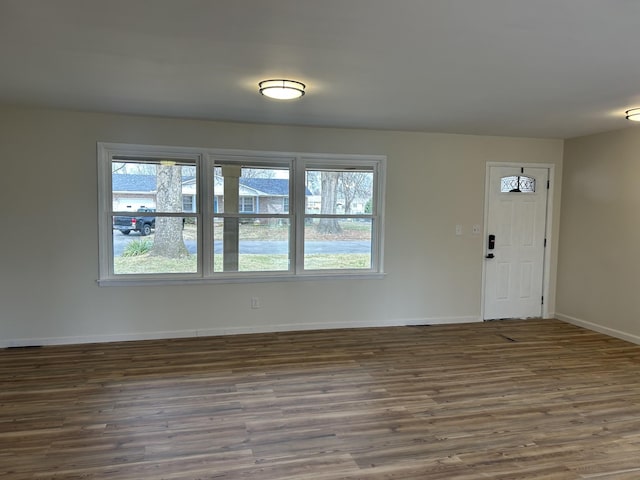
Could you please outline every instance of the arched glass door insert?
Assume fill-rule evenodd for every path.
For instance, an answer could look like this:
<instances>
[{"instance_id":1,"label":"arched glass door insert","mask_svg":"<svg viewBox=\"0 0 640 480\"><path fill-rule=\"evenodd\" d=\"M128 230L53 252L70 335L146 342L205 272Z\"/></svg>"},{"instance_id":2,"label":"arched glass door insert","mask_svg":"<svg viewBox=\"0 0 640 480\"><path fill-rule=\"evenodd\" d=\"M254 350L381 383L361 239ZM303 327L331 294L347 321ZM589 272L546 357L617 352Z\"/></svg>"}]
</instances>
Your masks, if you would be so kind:
<instances>
[{"instance_id":1,"label":"arched glass door insert","mask_svg":"<svg viewBox=\"0 0 640 480\"><path fill-rule=\"evenodd\" d=\"M501 193L535 193L536 189L536 182L535 178L521 175L516 176L507 176L501 177Z\"/></svg>"}]
</instances>

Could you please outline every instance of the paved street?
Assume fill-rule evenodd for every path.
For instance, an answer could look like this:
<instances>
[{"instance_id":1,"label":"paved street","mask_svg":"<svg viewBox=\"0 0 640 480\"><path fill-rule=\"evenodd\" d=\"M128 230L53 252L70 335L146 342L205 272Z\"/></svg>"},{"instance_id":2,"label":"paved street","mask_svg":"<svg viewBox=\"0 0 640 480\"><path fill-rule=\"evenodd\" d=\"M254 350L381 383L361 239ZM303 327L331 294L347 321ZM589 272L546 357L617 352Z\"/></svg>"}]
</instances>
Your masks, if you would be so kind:
<instances>
[{"instance_id":1,"label":"paved street","mask_svg":"<svg viewBox=\"0 0 640 480\"><path fill-rule=\"evenodd\" d=\"M371 245L369 241L365 240L348 240L343 241L310 241L305 243L305 251L310 254L327 253L339 254L350 253L370 253ZM284 254L288 253L288 245L286 241L263 241L252 240L248 241L240 241L240 254ZM114 252L114 256L120 256L129 242L143 238L148 238L152 240L153 236L143 237L133 233L128 236L122 235L119 231L114 231L113 238ZM195 240L186 240L185 245L190 253L196 253L197 247ZM214 253L222 253L222 241L214 241Z\"/></svg>"}]
</instances>

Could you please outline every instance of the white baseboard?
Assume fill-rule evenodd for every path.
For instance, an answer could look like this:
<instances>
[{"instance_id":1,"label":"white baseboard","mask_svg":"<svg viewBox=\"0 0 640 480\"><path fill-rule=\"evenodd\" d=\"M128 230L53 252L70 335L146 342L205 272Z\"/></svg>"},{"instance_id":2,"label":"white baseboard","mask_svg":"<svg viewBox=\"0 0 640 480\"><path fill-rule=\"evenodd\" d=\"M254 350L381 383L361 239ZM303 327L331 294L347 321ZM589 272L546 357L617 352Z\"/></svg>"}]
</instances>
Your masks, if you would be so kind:
<instances>
[{"instance_id":1,"label":"white baseboard","mask_svg":"<svg viewBox=\"0 0 640 480\"><path fill-rule=\"evenodd\" d=\"M0 348L21 347L55 345L65 345L95 343L117 342L176 338L185 338L197 336L197 331L182 330L184 331L172 331L152 332L121 334L103 334L84 336L52 337L39 337L27 338L5 339L0 340Z\"/></svg>"},{"instance_id":2,"label":"white baseboard","mask_svg":"<svg viewBox=\"0 0 640 480\"><path fill-rule=\"evenodd\" d=\"M565 322L613 337L621 339L636 344L640 345L640 336L607 327L560 313L556 313L554 317Z\"/></svg>"},{"instance_id":3,"label":"white baseboard","mask_svg":"<svg viewBox=\"0 0 640 480\"><path fill-rule=\"evenodd\" d=\"M386 320L378 322L335 322L323 323L270 325L262 327L255 326L243 327L231 327L220 329L210 329L197 331L199 336L210 336L255 333L266 333L292 331L324 330L333 329L362 328L403 326L434 325L467 323L480 322L480 317L446 317L434 318L402 319Z\"/></svg>"},{"instance_id":4,"label":"white baseboard","mask_svg":"<svg viewBox=\"0 0 640 480\"><path fill-rule=\"evenodd\" d=\"M0 340L0 348L54 345L62 345L132 341L213 336L258 333L269 333L291 331L324 330L333 329L382 327L393 326L406 326L452 324L481 322L480 317L470 316L466 317L449 317L387 320L376 322L340 322L297 324L282 324L259 326L220 327L204 329L120 334L60 337L22 338Z\"/></svg>"}]
</instances>

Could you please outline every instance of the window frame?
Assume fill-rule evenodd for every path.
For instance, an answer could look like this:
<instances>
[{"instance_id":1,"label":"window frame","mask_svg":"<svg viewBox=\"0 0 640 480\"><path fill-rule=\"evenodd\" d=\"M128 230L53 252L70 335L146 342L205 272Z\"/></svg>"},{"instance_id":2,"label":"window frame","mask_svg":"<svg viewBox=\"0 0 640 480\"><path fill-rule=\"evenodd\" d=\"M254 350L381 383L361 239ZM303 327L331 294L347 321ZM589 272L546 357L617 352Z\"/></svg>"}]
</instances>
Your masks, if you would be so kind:
<instances>
[{"instance_id":1,"label":"window frame","mask_svg":"<svg viewBox=\"0 0 640 480\"><path fill-rule=\"evenodd\" d=\"M284 281L305 279L368 278L382 278L384 274L384 222L386 167L386 155L321 154L238 150L97 142L98 177L98 213L99 285L136 285ZM113 270L114 263L112 218L114 214L112 184L112 162L114 157L158 158L169 157L195 163L197 175L194 212L184 212L187 216L195 218L198 226L197 235L197 273L115 274ZM316 168L321 165L330 168L337 166L371 168L374 174L372 213L363 215L351 214L346 217L362 217L372 220L371 245L371 266L367 269L348 269L304 270L304 232L306 213L306 194L305 173L310 165ZM289 271L213 272L213 249L203 247L213 244L214 217L223 217L227 215L243 217L289 218ZM270 213L245 213L227 214L214 211L214 166L221 163L289 169L289 211L278 214ZM345 218L343 214L336 214L338 218Z\"/></svg>"}]
</instances>

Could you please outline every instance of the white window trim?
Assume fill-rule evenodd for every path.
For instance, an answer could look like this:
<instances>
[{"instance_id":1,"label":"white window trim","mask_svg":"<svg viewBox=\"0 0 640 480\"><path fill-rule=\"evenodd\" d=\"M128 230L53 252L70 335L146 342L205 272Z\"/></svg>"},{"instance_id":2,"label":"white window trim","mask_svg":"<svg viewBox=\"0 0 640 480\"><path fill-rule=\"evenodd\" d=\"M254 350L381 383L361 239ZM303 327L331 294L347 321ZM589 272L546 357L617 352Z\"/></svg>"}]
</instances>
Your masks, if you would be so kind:
<instances>
[{"instance_id":1,"label":"white window trim","mask_svg":"<svg viewBox=\"0 0 640 480\"><path fill-rule=\"evenodd\" d=\"M238 150L129 144L97 142L98 174L99 276L98 285L109 286L170 284L241 283L322 279L371 279L384 277L384 223L386 164L386 155L323 154ZM196 214L190 213L196 218L199 226L197 244L198 257L197 273L177 274L164 274L116 275L113 271L113 255L111 161L113 155L124 156L145 156L155 158L169 156L173 158L195 161L199 179ZM287 163L291 170L289 201L290 212L280 215L269 214L268 217L279 216L291 219L290 258L295 259L290 270L281 272L213 272L213 254L202 245L212 245L213 237L209 221L203 221L214 217L213 204L206 199L213 198L213 170L212 165L221 161L270 166ZM339 218L363 217L372 219L373 224L371 257L372 269L304 270L303 242L305 211L305 169L307 165L317 166L325 163L331 167L340 166L351 167L355 166L372 167L376 173L376 192L374 210L371 215L335 215Z\"/></svg>"}]
</instances>

